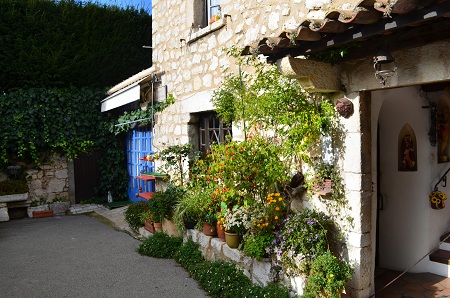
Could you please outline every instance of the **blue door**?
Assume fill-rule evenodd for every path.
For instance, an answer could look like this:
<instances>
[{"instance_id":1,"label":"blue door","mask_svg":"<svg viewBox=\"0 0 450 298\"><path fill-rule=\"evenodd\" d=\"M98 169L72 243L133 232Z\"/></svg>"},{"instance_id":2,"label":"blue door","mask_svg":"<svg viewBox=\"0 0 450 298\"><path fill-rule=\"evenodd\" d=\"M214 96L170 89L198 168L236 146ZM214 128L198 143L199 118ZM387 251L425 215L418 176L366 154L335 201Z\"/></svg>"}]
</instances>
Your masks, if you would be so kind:
<instances>
[{"instance_id":1,"label":"blue door","mask_svg":"<svg viewBox=\"0 0 450 298\"><path fill-rule=\"evenodd\" d=\"M154 163L149 161L143 160L145 156L153 153L152 148L152 136L150 127L141 127L128 132L126 140L127 146L127 166L129 175L128 192L129 199L134 202L141 201L145 201L145 200L136 196L140 192L154 192L154 181L143 181L135 178L143 172L154 172Z\"/></svg>"}]
</instances>

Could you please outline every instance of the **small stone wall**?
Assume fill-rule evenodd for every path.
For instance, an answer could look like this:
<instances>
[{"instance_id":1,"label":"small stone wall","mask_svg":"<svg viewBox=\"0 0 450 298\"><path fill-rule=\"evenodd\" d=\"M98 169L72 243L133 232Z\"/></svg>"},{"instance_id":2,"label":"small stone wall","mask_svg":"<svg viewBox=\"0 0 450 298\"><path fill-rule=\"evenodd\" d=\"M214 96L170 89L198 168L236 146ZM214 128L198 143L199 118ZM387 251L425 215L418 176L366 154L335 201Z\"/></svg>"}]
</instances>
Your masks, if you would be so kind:
<instances>
[{"instance_id":1,"label":"small stone wall","mask_svg":"<svg viewBox=\"0 0 450 298\"><path fill-rule=\"evenodd\" d=\"M244 255L240 250L231 248L223 241L219 238L208 236L197 230L191 229L193 230L187 230L186 234L186 238L191 239L198 244L203 256L206 260L215 261L221 260L234 262L241 268L246 276L254 283L263 286L267 285L268 282L273 281L273 276L270 271L271 267L271 264L269 260L265 260L259 261L253 258Z\"/></svg>"},{"instance_id":2,"label":"small stone wall","mask_svg":"<svg viewBox=\"0 0 450 298\"><path fill-rule=\"evenodd\" d=\"M69 198L68 165L66 156L61 156L58 154L51 155L50 161L42 164L39 170L33 169L26 170L26 172L29 190L29 199L32 201L38 201L42 198L47 202L51 202L56 198Z\"/></svg>"}]
</instances>

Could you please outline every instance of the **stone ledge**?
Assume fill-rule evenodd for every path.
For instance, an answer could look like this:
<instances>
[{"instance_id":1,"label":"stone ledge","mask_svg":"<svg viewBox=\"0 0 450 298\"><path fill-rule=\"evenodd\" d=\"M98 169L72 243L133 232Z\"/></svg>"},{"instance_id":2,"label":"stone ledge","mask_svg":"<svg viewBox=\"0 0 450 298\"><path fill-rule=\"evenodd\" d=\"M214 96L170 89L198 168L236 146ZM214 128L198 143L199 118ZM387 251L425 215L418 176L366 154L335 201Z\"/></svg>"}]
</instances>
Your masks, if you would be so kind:
<instances>
[{"instance_id":1,"label":"stone ledge","mask_svg":"<svg viewBox=\"0 0 450 298\"><path fill-rule=\"evenodd\" d=\"M16 194L0 196L0 203L14 202L21 201L26 201L28 198L28 193L23 193L21 194Z\"/></svg>"}]
</instances>

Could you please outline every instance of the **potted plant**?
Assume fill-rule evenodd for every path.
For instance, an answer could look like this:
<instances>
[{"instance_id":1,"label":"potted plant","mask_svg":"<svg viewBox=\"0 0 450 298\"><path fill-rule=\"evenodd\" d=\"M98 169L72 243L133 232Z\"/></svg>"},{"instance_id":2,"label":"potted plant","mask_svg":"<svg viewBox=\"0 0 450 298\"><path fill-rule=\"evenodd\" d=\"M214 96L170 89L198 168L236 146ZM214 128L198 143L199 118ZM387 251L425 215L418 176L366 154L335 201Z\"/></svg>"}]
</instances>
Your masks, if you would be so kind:
<instances>
[{"instance_id":1,"label":"potted plant","mask_svg":"<svg viewBox=\"0 0 450 298\"><path fill-rule=\"evenodd\" d=\"M208 236L217 236L217 215L216 211L212 210L206 214L203 225L203 233Z\"/></svg>"},{"instance_id":2,"label":"potted plant","mask_svg":"<svg viewBox=\"0 0 450 298\"><path fill-rule=\"evenodd\" d=\"M140 214L140 218L143 223L144 221L144 229L152 233L155 233L154 222L153 223L152 212L149 210L147 210Z\"/></svg>"},{"instance_id":3,"label":"potted plant","mask_svg":"<svg viewBox=\"0 0 450 298\"><path fill-rule=\"evenodd\" d=\"M274 239L275 239L275 235L271 233L261 233L257 234L251 234L247 235L244 239L244 251L247 256L253 257L259 260L264 257L269 257L268 250L269 246L272 244Z\"/></svg>"},{"instance_id":4,"label":"potted plant","mask_svg":"<svg viewBox=\"0 0 450 298\"><path fill-rule=\"evenodd\" d=\"M225 232L225 240L227 244L230 248L238 248L240 243L240 238L246 230L250 228L251 224L249 212L247 209L247 206L243 206L235 205L231 208L224 208L226 205L221 208L225 210L223 218L224 218L223 224Z\"/></svg>"},{"instance_id":5,"label":"potted plant","mask_svg":"<svg viewBox=\"0 0 450 298\"><path fill-rule=\"evenodd\" d=\"M313 163L313 170L314 172L312 180L312 191L321 195L328 195L332 192L333 184L335 173L334 165L326 162L321 161L319 162Z\"/></svg>"}]
</instances>

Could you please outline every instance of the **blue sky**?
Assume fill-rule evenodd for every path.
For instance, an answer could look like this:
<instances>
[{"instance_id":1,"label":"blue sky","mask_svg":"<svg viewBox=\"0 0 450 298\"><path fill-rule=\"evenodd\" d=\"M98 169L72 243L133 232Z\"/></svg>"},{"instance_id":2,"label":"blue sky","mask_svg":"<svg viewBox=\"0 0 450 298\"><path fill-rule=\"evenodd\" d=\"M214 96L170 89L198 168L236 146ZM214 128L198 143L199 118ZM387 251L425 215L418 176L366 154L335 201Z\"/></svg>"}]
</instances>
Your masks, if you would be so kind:
<instances>
[{"instance_id":1,"label":"blue sky","mask_svg":"<svg viewBox=\"0 0 450 298\"><path fill-rule=\"evenodd\" d=\"M121 7L133 6L139 9L143 8L149 12L151 15L151 0L91 0L90 2L109 5L115 5Z\"/></svg>"}]
</instances>

